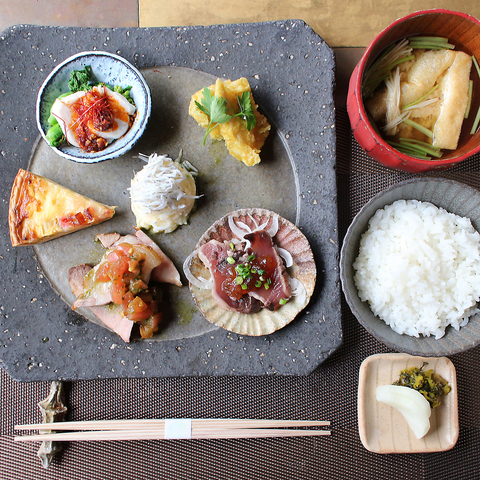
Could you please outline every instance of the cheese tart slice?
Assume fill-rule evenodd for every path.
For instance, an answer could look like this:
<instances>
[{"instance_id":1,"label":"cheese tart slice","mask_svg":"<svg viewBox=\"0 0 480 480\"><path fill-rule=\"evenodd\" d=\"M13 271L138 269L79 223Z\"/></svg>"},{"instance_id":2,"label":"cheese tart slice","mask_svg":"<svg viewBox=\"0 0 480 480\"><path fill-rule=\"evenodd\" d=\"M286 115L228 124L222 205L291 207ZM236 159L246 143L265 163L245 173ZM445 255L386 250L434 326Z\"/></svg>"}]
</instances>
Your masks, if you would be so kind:
<instances>
[{"instance_id":1,"label":"cheese tart slice","mask_svg":"<svg viewBox=\"0 0 480 480\"><path fill-rule=\"evenodd\" d=\"M12 246L17 246L41 243L79 230L102 222L111 218L115 212L115 207L110 207L88 198L39 175L20 169L13 183L10 200L9 211L9 227Z\"/></svg>"}]
</instances>

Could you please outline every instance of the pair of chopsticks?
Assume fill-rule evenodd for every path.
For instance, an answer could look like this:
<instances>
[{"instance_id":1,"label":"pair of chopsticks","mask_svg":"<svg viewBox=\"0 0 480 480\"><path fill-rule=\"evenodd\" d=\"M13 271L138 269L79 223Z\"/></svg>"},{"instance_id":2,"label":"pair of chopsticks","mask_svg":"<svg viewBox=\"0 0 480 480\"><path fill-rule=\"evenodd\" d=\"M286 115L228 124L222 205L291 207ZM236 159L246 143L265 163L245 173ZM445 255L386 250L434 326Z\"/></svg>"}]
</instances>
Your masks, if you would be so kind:
<instances>
[{"instance_id":1,"label":"pair of chopsticks","mask_svg":"<svg viewBox=\"0 0 480 480\"><path fill-rule=\"evenodd\" d=\"M331 425L329 421L228 419L147 419L143 420L118 420L63 422L44 424L28 424L15 426L15 430L39 430L39 434L15 436L13 440L22 442L35 441L81 441L126 440L189 439L220 439L245 438L292 437L330 435L330 431L323 429L297 429L301 427L322 427ZM59 433L41 433L45 430L68 431Z\"/></svg>"}]
</instances>

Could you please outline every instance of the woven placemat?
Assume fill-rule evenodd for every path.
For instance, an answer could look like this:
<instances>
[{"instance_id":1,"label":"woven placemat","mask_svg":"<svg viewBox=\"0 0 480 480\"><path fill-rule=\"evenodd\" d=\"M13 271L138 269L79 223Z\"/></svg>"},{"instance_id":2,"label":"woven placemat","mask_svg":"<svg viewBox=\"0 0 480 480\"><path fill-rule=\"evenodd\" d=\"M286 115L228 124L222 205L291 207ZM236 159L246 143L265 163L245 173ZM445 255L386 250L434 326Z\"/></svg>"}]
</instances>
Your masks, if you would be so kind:
<instances>
[{"instance_id":1,"label":"woven placemat","mask_svg":"<svg viewBox=\"0 0 480 480\"><path fill-rule=\"evenodd\" d=\"M344 342L340 349L309 376L221 377L97 380L66 383L70 420L98 419L186 417L197 418L220 417L331 420L331 437L305 438L222 440L195 440L69 443L48 470L44 470L36 456L37 444L13 443L14 424L41 421L36 403L48 394L49 382L17 383L0 370L1 435L0 440L0 480L67 480L178 479L278 480L337 479L442 480L479 478L480 432L480 381L477 371L480 358L480 347L451 357L457 371L459 405L460 435L457 445L448 452L429 454L378 455L365 450L359 439L356 408L358 373L361 362L369 355L390 351L361 328L344 301L342 307ZM365 154L352 137L346 112L340 108L337 112L337 164L339 231L341 239L353 217L365 202L381 190L414 175L391 171L378 165ZM457 167L434 175L454 179L480 189L479 155ZM302 339L298 339L298 350L302 351Z\"/></svg>"}]
</instances>

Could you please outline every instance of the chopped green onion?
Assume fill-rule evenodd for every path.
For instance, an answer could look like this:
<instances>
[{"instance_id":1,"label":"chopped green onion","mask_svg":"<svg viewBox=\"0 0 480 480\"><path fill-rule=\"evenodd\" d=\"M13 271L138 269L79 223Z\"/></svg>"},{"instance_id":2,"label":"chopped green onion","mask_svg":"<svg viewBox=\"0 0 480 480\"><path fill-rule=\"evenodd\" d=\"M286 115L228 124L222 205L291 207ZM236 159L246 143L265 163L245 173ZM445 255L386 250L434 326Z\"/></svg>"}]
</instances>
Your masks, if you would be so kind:
<instances>
[{"instance_id":1,"label":"chopped green onion","mask_svg":"<svg viewBox=\"0 0 480 480\"><path fill-rule=\"evenodd\" d=\"M470 111L472 98L473 86L473 80L471 80L469 81L468 92L468 98L467 105L464 117L465 119L468 118Z\"/></svg>"},{"instance_id":2,"label":"chopped green onion","mask_svg":"<svg viewBox=\"0 0 480 480\"><path fill-rule=\"evenodd\" d=\"M390 76L390 71L394 68L402 63L406 62L415 58L413 55L410 55L399 59L382 68L375 72L374 71L375 76L367 80L363 83L362 88L364 90L363 95L366 99L375 91L379 84ZM369 87L368 89L365 87Z\"/></svg>"},{"instance_id":3,"label":"chopped green onion","mask_svg":"<svg viewBox=\"0 0 480 480\"><path fill-rule=\"evenodd\" d=\"M239 276L237 276L235 280L237 284L241 285L243 282L243 278Z\"/></svg>"},{"instance_id":4,"label":"chopped green onion","mask_svg":"<svg viewBox=\"0 0 480 480\"><path fill-rule=\"evenodd\" d=\"M416 35L408 38L409 42L416 41L428 41L432 43L433 44L443 44L448 43L448 38L444 37L432 36L424 36Z\"/></svg>"},{"instance_id":5,"label":"chopped green onion","mask_svg":"<svg viewBox=\"0 0 480 480\"><path fill-rule=\"evenodd\" d=\"M264 286L265 289L268 290L270 288L268 283L265 283Z\"/></svg>"},{"instance_id":6,"label":"chopped green onion","mask_svg":"<svg viewBox=\"0 0 480 480\"><path fill-rule=\"evenodd\" d=\"M252 261L256 258L254 254L251 255L247 257L247 261Z\"/></svg>"},{"instance_id":7,"label":"chopped green onion","mask_svg":"<svg viewBox=\"0 0 480 480\"><path fill-rule=\"evenodd\" d=\"M247 284L242 284L241 286L242 290L246 290L248 288Z\"/></svg>"},{"instance_id":8,"label":"chopped green onion","mask_svg":"<svg viewBox=\"0 0 480 480\"><path fill-rule=\"evenodd\" d=\"M235 259L233 257L229 256L230 257L226 257L228 258L226 259L229 264L233 264L235 263Z\"/></svg>"},{"instance_id":9,"label":"chopped green onion","mask_svg":"<svg viewBox=\"0 0 480 480\"><path fill-rule=\"evenodd\" d=\"M416 36L414 36L409 38L409 44L411 48L416 49L428 49L432 50L447 49L454 49L455 45L448 43L448 38L442 37Z\"/></svg>"},{"instance_id":10,"label":"chopped green onion","mask_svg":"<svg viewBox=\"0 0 480 480\"><path fill-rule=\"evenodd\" d=\"M478 110L473 124L470 133L471 134L473 135L476 131L480 122L480 107Z\"/></svg>"},{"instance_id":11,"label":"chopped green onion","mask_svg":"<svg viewBox=\"0 0 480 480\"><path fill-rule=\"evenodd\" d=\"M470 132L471 135L475 134L477 129L480 122L480 107L479 107L474 121ZM480 78L480 68L475 56L473 54L472 59L472 60L479 76Z\"/></svg>"},{"instance_id":12,"label":"chopped green onion","mask_svg":"<svg viewBox=\"0 0 480 480\"><path fill-rule=\"evenodd\" d=\"M436 50L440 50L447 49L452 50L456 47L452 44L447 43L445 44L433 44L426 42L411 42L410 45L412 49L417 49Z\"/></svg>"},{"instance_id":13,"label":"chopped green onion","mask_svg":"<svg viewBox=\"0 0 480 480\"><path fill-rule=\"evenodd\" d=\"M279 300L279 304L281 305L285 305L288 301L288 299L282 298Z\"/></svg>"},{"instance_id":14,"label":"chopped green onion","mask_svg":"<svg viewBox=\"0 0 480 480\"><path fill-rule=\"evenodd\" d=\"M418 150L441 159L442 155L440 148L434 146L426 142L420 141L422 140L400 138L400 143L404 145L408 145L417 148Z\"/></svg>"},{"instance_id":15,"label":"chopped green onion","mask_svg":"<svg viewBox=\"0 0 480 480\"><path fill-rule=\"evenodd\" d=\"M392 142L388 141L387 143L396 149L400 152L413 157L425 160L433 160L425 151L425 147L418 145L408 143L404 142L400 143Z\"/></svg>"},{"instance_id":16,"label":"chopped green onion","mask_svg":"<svg viewBox=\"0 0 480 480\"><path fill-rule=\"evenodd\" d=\"M262 282L259 280L255 283L255 287L258 288L260 288L262 286Z\"/></svg>"},{"instance_id":17,"label":"chopped green onion","mask_svg":"<svg viewBox=\"0 0 480 480\"><path fill-rule=\"evenodd\" d=\"M472 60L474 64L476 69L479 76L480 78L480 67L477 60L476 59L476 58L473 54L472 59Z\"/></svg>"},{"instance_id":18,"label":"chopped green onion","mask_svg":"<svg viewBox=\"0 0 480 480\"><path fill-rule=\"evenodd\" d=\"M430 130L414 121L408 118L403 120L403 123L409 125L418 130L430 138L433 138L433 134Z\"/></svg>"},{"instance_id":19,"label":"chopped green onion","mask_svg":"<svg viewBox=\"0 0 480 480\"><path fill-rule=\"evenodd\" d=\"M436 84L431 90L417 100L403 107L402 106L402 110L405 110L412 107L412 106L416 105L422 101L435 91L439 86L439 84Z\"/></svg>"},{"instance_id":20,"label":"chopped green onion","mask_svg":"<svg viewBox=\"0 0 480 480\"><path fill-rule=\"evenodd\" d=\"M235 248L233 243L231 241L230 243L230 249L233 251Z\"/></svg>"},{"instance_id":21,"label":"chopped green onion","mask_svg":"<svg viewBox=\"0 0 480 480\"><path fill-rule=\"evenodd\" d=\"M257 272L260 276L265 274L265 271L262 269L258 269Z\"/></svg>"}]
</instances>

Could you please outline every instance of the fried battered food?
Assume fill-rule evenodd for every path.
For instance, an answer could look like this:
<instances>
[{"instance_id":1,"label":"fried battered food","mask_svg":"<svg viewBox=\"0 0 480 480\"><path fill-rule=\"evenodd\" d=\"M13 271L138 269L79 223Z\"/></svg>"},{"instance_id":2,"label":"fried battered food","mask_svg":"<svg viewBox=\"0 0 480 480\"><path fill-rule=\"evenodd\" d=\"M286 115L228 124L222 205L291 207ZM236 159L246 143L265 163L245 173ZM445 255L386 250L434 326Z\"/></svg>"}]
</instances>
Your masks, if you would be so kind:
<instances>
[{"instance_id":1,"label":"fried battered food","mask_svg":"<svg viewBox=\"0 0 480 480\"><path fill-rule=\"evenodd\" d=\"M209 133L213 140L225 140L226 145L229 152L233 157L241 161L248 166L252 166L260 162L260 152L269 133L271 127L265 116L258 112L258 108L254 101L249 83L246 78L243 77L234 81L217 79L216 83L208 87L211 93L216 96L225 98L227 102L228 114L233 115L239 111L237 96L249 91L251 103L256 119L256 125L249 131L246 126L245 121L240 117L233 117L227 123L219 124ZM198 109L195 102L201 102L203 89L197 92L192 96L189 108L189 113L202 127L206 128L209 124L209 119L207 115Z\"/></svg>"}]
</instances>

